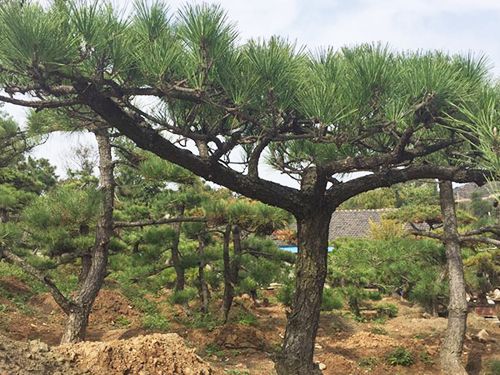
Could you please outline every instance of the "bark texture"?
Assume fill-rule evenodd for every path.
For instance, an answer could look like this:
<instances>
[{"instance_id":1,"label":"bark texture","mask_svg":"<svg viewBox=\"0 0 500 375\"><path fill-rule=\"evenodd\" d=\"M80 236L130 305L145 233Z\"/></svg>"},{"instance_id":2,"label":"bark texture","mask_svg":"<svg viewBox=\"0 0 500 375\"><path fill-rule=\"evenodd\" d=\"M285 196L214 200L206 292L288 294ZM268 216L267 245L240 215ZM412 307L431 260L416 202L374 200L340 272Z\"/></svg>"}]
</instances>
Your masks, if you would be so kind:
<instances>
[{"instance_id":1,"label":"bark texture","mask_svg":"<svg viewBox=\"0 0 500 375\"><path fill-rule=\"evenodd\" d=\"M95 243L90 255L91 257L90 264L85 278L81 280L81 284L68 315L68 320L63 334L61 339L61 343L66 343L77 342L84 339L91 309L97 295L102 286L105 277L108 260L108 252L109 242L113 232L113 222L114 194L115 184L113 174L113 163L112 158L111 145L107 129L103 128L99 128L94 131L98 145L99 157L99 183L102 195L101 202L101 211L98 219L96 231Z\"/></svg>"},{"instance_id":2,"label":"bark texture","mask_svg":"<svg viewBox=\"0 0 500 375\"><path fill-rule=\"evenodd\" d=\"M230 252L231 226L227 225L224 233L223 244L223 271L224 281L223 304L223 320L225 324L228 319L231 306L234 294L234 287L231 278L231 267Z\"/></svg>"},{"instance_id":3,"label":"bark texture","mask_svg":"<svg viewBox=\"0 0 500 375\"><path fill-rule=\"evenodd\" d=\"M314 346L319 321L323 287L326 276L327 263L328 230L331 216L331 212L319 208L315 213L302 219L297 219L298 231L298 243L299 251L296 266L296 286L292 311L288 318L284 342L282 351L277 360L276 369L278 375L302 375L321 374L321 372L313 362Z\"/></svg>"},{"instance_id":4,"label":"bark texture","mask_svg":"<svg viewBox=\"0 0 500 375\"><path fill-rule=\"evenodd\" d=\"M444 234L443 238L446 250L447 266L448 270L450 297L448 309L449 312L447 330L442 346L440 359L442 369L446 374L455 375L467 374L461 362L461 358L465 336L467 315L467 305L463 266L460 248L460 241L457 229L457 222L453 192L452 181L441 181L439 185L440 187L440 197L441 209L444 220Z\"/></svg>"},{"instance_id":5,"label":"bark texture","mask_svg":"<svg viewBox=\"0 0 500 375\"><path fill-rule=\"evenodd\" d=\"M204 239L200 235L199 241L198 254L200 258L199 266L198 271L198 275L199 293L202 306L200 311L205 314L208 313L209 300L210 296L208 287L207 283L205 279L205 267L206 265L204 257L205 257L205 243Z\"/></svg>"},{"instance_id":6,"label":"bark texture","mask_svg":"<svg viewBox=\"0 0 500 375\"><path fill-rule=\"evenodd\" d=\"M176 279L175 290L178 291L184 290L185 284L185 272L184 268L181 263L181 257L179 249L179 245L182 225L182 222L177 222L173 224L175 234L172 245L172 263L174 267L176 274ZM184 207L180 207L178 211L179 216L181 216L181 218L184 213Z\"/></svg>"}]
</instances>

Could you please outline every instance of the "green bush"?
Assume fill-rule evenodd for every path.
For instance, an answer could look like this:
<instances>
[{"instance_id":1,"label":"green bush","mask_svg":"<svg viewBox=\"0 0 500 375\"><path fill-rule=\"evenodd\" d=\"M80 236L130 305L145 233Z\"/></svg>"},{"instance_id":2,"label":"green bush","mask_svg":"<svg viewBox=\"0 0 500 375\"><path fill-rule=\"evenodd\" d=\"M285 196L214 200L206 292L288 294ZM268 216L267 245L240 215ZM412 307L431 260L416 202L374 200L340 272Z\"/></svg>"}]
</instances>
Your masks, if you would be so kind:
<instances>
[{"instance_id":1,"label":"green bush","mask_svg":"<svg viewBox=\"0 0 500 375\"><path fill-rule=\"evenodd\" d=\"M375 305L375 308L381 316L386 316L391 318L396 317L398 313L398 309L397 306L391 303L379 303Z\"/></svg>"},{"instance_id":2,"label":"green bush","mask_svg":"<svg viewBox=\"0 0 500 375\"><path fill-rule=\"evenodd\" d=\"M169 326L169 321L163 316L159 314L148 314L143 317L143 321L142 322L143 328L150 330L157 330L164 331L168 330Z\"/></svg>"},{"instance_id":3,"label":"green bush","mask_svg":"<svg viewBox=\"0 0 500 375\"><path fill-rule=\"evenodd\" d=\"M500 360L493 360L488 363L487 368L488 370L487 375L500 375Z\"/></svg>"},{"instance_id":4,"label":"green bush","mask_svg":"<svg viewBox=\"0 0 500 375\"><path fill-rule=\"evenodd\" d=\"M403 366L407 367L412 365L414 363L414 359L412 354L410 351L403 347L399 347L388 353L386 360L389 365L396 366Z\"/></svg>"},{"instance_id":5,"label":"green bush","mask_svg":"<svg viewBox=\"0 0 500 375\"><path fill-rule=\"evenodd\" d=\"M294 290L294 286L291 282L282 286L279 290L277 296L278 301L282 303L286 306L291 306L293 301Z\"/></svg>"},{"instance_id":6,"label":"green bush","mask_svg":"<svg viewBox=\"0 0 500 375\"><path fill-rule=\"evenodd\" d=\"M375 357L364 357L360 359L358 363L359 367L363 367L366 368L371 369L377 365L378 361L379 360Z\"/></svg>"},{"instance_id":7,"label":"green bush","mask_svg":"<svg viewBox=\"0 0 500 375\"><path fill-rule=\"evenodd\" d=\"M256 325L257 321L257 320L256 316L249 312L241 311L237 316L237 322L244 325Z\"/></svg>"},{"instance_id":8,"label":"green bush","mask_svg":"<svg viewBox=\"0 0 500 375\"><path fill-rule=\"evenodd\" d=\"M170 299L171 303L176 304L185 304L197 297L197 292L195 288L184 288L186 289L180 291L176 291L171 295Z\"/></svg>"},{"instance_id":9,"label":"green bush","mask_svg":"<svg viewBox=\"0 0 500 375\"><path fill-rule=\"evenodd\" d=\"M321 308L322 311L329 311L341 309L343 306L343 300L339 293L337 292L333 289L329 288L325 288L323 291L322 303Z\"/></svg>"}]
</instances>

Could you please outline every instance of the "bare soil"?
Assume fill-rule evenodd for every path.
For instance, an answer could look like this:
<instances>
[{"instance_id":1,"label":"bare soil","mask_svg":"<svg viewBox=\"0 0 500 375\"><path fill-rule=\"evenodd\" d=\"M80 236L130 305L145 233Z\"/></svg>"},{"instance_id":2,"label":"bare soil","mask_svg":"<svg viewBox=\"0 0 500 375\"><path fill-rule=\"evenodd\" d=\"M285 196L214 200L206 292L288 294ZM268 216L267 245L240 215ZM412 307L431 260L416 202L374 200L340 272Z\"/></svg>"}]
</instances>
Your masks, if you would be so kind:
<instances>
[{"instance_id":1,"label":"bare soil","mask_svg":"<svg viewBox=\"0 0 500 375\"><path fill-rule=\"evenodd\" d=\"M24 308L0 296L0 301L5 307L0 313L0 334L8 337L0 337L0 375L29 374L225 374L275 375L273 359L282 342L286 323L286 309L278 303L256 307L246 298L238 298L231 315L252 314L257 318L255 323L231 323L224 327L206 328L192 328L182 324L182 319L196 311L197 305L165 307L161 310L171 322L170 334L160 334L144 330L141 326L142 314L119 291L104 289L98 296L88 330L88 342L45 349L43 343L57 346L65 317L49 295L44 294L31 298ZM398 316L385 322L357 322L345 311L322 313L315 352L315 360L325 366L324 375L345 374L387 374L436 375L440 373L438 366L439 348L447 323L445 318L424 318L422 309L400 300L389 298L384 301L396 304L399 310ZM500 327L473 314L469 314L464 360L470 375L486 375L488 362L500 359ZM408 367L388 365L386 358L389 352L399 347L405 347L412 355L415 363ZM29 293L29 288L13 278L8 285L20 293ZM473 337L482 329L486 329L492 339L487 342L480 342ZM31 346L37 346L35 339L41 340L41 350L30 351ZM266 292L269 299L273 301L273 292ZM214 311L218 312L219 306L213 306Z\"/></svg>"}]
</instances>

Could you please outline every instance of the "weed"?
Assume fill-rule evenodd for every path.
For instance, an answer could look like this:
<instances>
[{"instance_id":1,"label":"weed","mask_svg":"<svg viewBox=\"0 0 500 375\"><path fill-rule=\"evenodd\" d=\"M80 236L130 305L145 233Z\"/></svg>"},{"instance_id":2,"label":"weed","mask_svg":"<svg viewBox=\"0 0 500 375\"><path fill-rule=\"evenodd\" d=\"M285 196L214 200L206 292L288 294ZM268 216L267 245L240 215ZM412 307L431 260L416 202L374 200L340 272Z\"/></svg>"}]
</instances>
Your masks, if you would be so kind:
<instances>
[{"instance_id":1,"label":"weed","mask_svg":"<svg viewBox=\"0 0 500 375\"><path fill-rule=\"evenodd\" d=\"M372 327L370 331L371 333L379 335L388 335L388 334L387 330L382 327L376 326L374 327Z\"/></svg>"},{"instance_id":2,"label":"weed","mask_svg":"<svg viewBox=\"0 0 500 375\"><path fill-rule=\"evenodd\" d=\"M390 318L396 317L398 313L398 309L397 306L391 303L379 303L375 305L375 309L378 311L381 316L386 316Z\"/></svg>"},{"instance_id":3,"label":"weed","mask_svg":"<svg viewBox=\"0 0 500 375\"><path fill-rule=\"evenodd\" d=\"M171 303L176 304L185 304L197 297L197 292L195 288L187 288L183 290L176 291L171 295L170 299Z\"/></svg>"},{"instance_id":4,"label":"weed","mask_svg":"<svg viewBox=\"0 0 500 375\"><path fill-rule=\"evenodd\" d=\"M427 365L431 365L434 364L434 361L432 357L426 350L423 351L419 353L419 358L421 362Z\"/></svg>"},{"instance_id":5,"label":"weed","mask_svg":"<svg viewBox=\"0 0 500 375\"><path fill-rule=\"evenodd\" d=\"M169 327L169 321L163 316L157 313L155 314L146 314L143 318L142 324L145 329L154 330L166 331Z\"/></svg>"},{"instance_id":6,"label":"weed","mask_svg":"<svg viewBox=\"0 0 500 375\"><path fill-rule=\"evenodd\" d=\"M359 360L358 365L361 367L365 367L371 369L377 365L378 361L379 360L375 357L364 357Z\"/></svg>"},{"instance_id":7,"label":"weed","mask_svg":"<svg viewBox=\"0 0 500 375\"><path fill-rule=\"evenodd\" d=\"M125 327L130 325L132 323L126 317L122 316L118 316L115 320L115 323L120 326Z\"/></svg>"},{"instance_id":8,"label":"weed","mask_svg":"<svg viewBox=\"0 0 500 375\"><path fill-rule=\"evenodd\" d=\"M224 352L222 348L218 345L214 343L210 343L206 345L205 349L204 349L207 356L211 356L214 355L218 357L220 357L224 356Z\"/></svg>"},{"instance_id":9,"label":"weed","mask_svg":"<svg viewBox=\"0 0 500 375\"><path fill-rule=\"evenodd\" d=\"M500 375L500 360L492 360L488 362L487 366L488 372L485 374L490 375Z\"/></svg>"},{"instance_id":10,"label":"weed","mask_svg":"<svg viewBox=\"0 0 500 375\"><path fill-rule=\"evenodd\" d=\"M249 312L242 311L237 315L236 319L238 323L245 325L255 325L257 324L257 320L256 316Z\"/></svg>"},{"instance_id":11,"label":"weed","mask_svg":"<svg viewBox=\"0 0 500 375\"><path fill-rule=\"evenodd\" d=\"M403 347L399 347L387 354L386 360L389 365L396 366L398 365L403 366L411 366L414 362L413 356L411 352L405 348Z\"/></svg>"}]
</instances>

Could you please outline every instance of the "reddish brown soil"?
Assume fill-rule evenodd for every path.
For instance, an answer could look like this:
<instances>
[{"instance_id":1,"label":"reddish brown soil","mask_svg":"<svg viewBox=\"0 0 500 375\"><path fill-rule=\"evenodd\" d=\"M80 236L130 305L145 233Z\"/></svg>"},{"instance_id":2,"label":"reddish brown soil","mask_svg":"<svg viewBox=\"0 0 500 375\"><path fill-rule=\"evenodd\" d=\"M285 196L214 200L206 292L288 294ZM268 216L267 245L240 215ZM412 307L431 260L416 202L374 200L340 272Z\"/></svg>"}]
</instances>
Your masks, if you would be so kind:
<instances>
[{"instance_id":1,"label":"reddish brown soil","mask_svg":"<svg viewBox=\"0 0 500 375\"><path fill-rule=\"evenodd\" d=\"M420 308L390 298L387 302L398 304L399 316L382 324L355 322L343 312L324 313L321 318L316 347L315 360L326 365L324 375L345 374L384 374L439 375L438 365L439 345L446 327L446 319L440 318L424 319ZM231 324L211 330L188 328L180 321L196 311L196 306L186 307L162 305L162 311L171 322L171 331L177 333L215 369L236 374L274 375L273 358L281 344L286 324L285 310L279 303L264 307L256 307L246 298L238 299L232 314L236 317L240 312L251 313L257 317L256 325ZM90 322L88 337L91 341L101 340L106 342L79 344L74 350L75 361L84 365L101 366L104 370L100 373L117 374L128 365L136 374L136 365L158 355L159 345L168 352L168 345L176 345L177 339L162 341L152 335L137 337L148 332L141 328L142 314L133 307L122 294L115 290L103 290L97 299ZM50 296L43 294L30 299L25 309L21 309L16 305L0 296L0 301L6 308L0 314L0 334L19 340L39 339L52 345L58 344L65 317ZM471 375L486 375L486 364L493 359L500 360L500 328L471 313L468 322L468 335L465 346L464 360ZM400 346L410 350L416 362L410 367L391 366L386 363L387 353ZM29 288L14 279L2 280L2 288L8 287L15 293L29 293ZM471 338L481 329L487 330L496 342L481 343ZM199 361L190 356L190 366ZM150 351L151 355L140 354L143 350ZM125 338L133 340L121 341L111 341ZM213 306L214 312L218 312L218 306ZM94 352L102 354L91 357ZM130 361L125 358L133 354ZM193 353L188 348L185 353Z\"/></svg>"}]
</instances>

